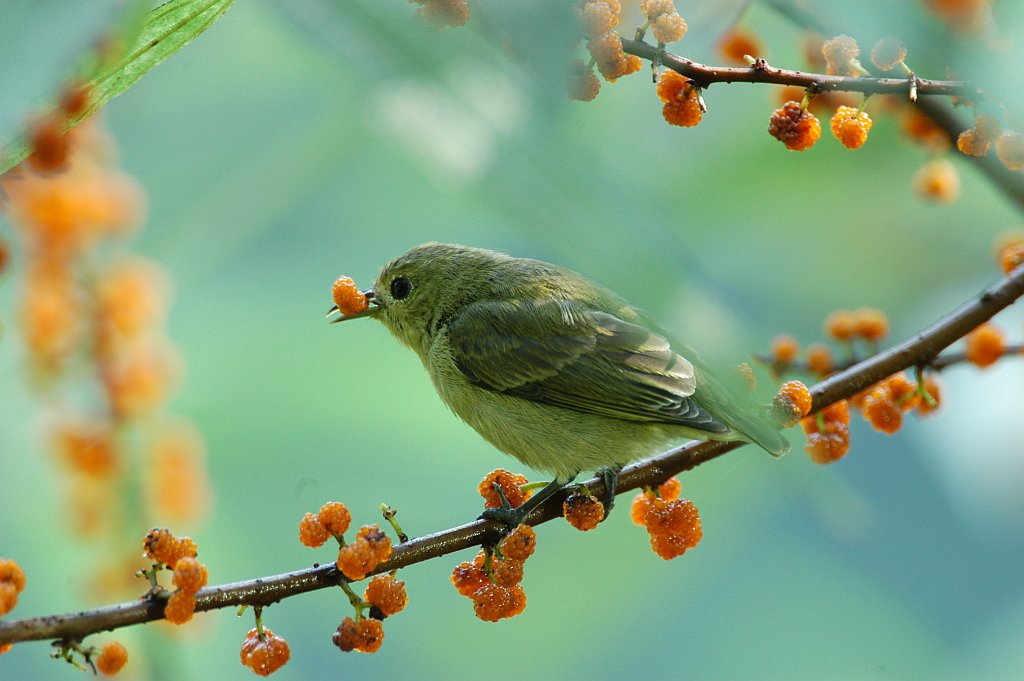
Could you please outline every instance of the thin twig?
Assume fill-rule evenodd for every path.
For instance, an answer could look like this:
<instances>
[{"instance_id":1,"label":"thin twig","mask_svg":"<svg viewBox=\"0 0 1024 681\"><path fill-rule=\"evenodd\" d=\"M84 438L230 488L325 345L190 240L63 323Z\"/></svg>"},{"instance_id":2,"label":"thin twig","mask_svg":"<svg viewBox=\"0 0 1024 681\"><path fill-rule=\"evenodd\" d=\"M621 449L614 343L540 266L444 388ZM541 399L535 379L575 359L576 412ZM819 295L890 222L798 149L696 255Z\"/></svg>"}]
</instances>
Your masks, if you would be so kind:
<instances>
[{"instance_id":1,"label":"thin twig","mask_svg":"<svg viewBox=\"0 0 1024 681\"><path fill-rule=\"evenodd\" d=\"M897 346L865 360L820 382L811 389L815 411L850 395L899 371L931 362L948 346L1012 303L1024 293L1024 265L939 320ZM163 618L164 600L148 599L67 614L0 622L0 644L34 640L57 639L79 642L89 634L138 624ZM338 585L343 578L332 563L289 573L206 588L197 593L197 612L241 605L266 606L291 596ZM413 539L395 547L390 559L378 566L372 574L387 572L486 543L495 543L500 537L504 527L493 521L478 520L461 526ZM618 493L624 493L646 485L652 485L743 446L743 442L703 442L684 445L656 457L627 466L619 476ZM561 516L561 497L556 495L527 518L530 524L536 525ZM603 480L599 477L582 483L600 497L604 492Z\"/></svg>"}]
</instances>

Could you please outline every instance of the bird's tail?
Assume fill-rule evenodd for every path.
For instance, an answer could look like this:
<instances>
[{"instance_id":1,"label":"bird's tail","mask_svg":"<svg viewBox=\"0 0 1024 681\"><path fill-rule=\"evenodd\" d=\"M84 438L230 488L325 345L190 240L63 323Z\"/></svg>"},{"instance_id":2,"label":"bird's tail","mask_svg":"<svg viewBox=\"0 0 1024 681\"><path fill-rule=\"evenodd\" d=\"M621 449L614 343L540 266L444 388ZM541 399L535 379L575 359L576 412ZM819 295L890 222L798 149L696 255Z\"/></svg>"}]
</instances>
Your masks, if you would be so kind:
<instances>
[{"instance_id":1,"label":"bird's tail","mask_svg":"<svg viewBox=\"0 0 1024 681\"><path fill-rule=\"evenodd\" d=\"M770 417L767 409L754 403L746 396L714 379L710 372L704 372L703 376L698 378L697 398L715 417L743 439L759 446L776 458L783 456L790 450L790 443Z\"/></svg>"}]
</instances>

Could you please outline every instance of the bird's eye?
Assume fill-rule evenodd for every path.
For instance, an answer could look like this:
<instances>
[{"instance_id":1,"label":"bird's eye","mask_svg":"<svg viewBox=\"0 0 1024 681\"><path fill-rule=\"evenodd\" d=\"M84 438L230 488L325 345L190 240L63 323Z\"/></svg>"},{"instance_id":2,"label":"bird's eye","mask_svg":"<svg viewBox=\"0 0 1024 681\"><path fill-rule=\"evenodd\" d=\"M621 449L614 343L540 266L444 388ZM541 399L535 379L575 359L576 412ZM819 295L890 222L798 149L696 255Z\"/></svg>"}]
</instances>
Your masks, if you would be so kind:
<instances>
[{"instance_id":1,"label":"bird's eye","mask_svg":"<svg viewBox=\"0 0 1024 681\"><path fill-rule=\"evenodd\" d=\"M390 293L393 299L398 300L404 299L410 294L412 286L408 278L403 276L399 276L392 281L390 285Z\"/></svg>"}]
</instances>

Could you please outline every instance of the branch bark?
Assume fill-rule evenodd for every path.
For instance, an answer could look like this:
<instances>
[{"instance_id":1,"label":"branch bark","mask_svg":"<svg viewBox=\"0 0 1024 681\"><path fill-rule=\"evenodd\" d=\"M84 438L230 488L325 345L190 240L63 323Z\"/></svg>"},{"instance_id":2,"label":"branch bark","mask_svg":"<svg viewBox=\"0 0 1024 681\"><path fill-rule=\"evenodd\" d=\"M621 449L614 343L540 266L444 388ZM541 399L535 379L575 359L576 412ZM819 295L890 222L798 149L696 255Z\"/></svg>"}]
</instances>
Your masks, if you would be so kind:
<instances>
[{"instance_id":1,"label":"branch bark","mask_svg":"<svg viewBox=\"0 0 1024 681\"><path fill-rule=\"evenodd\" d=\"M811 389L815 411L854 394L896 372L935 361L944 349L1024 295L1024 266L1021 266L953 311L905 341L824 380ZM163 619L164 599L151 598L72 613L0 622L0 644L37 640L79 641L90 634ZM197 612L242 605L266 606L295 595L334 586L345 579L332 563L288 573L204 588L197 595ZM500 539L503 527L497 522L477 520L463 525L413 539L396 547L390 559L371 573L376 574L404 567ZM651 459L626 466L619 478L618 494L664 481L668 477L688 470L744 446L743 442L700 442L683 445ZM541 506L527 520L535 526L561 516L561 497L556 497ZM583 483L600 498L604 491L602 479L594 478Z\"/></svg>"}]
</instances>

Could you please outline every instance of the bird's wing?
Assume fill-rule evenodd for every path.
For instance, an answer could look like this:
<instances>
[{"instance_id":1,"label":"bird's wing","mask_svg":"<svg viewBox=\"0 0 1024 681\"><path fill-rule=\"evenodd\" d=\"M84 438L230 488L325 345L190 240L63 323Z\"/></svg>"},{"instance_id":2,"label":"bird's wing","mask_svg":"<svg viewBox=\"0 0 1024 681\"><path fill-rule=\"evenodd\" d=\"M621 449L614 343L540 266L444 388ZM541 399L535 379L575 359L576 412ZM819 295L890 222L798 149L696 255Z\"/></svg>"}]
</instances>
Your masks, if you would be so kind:
<instances>
[{"instance_id":1,"label":"bird's wing","mask_svg":"<svg viewBox=\"0 0 1024 681\"><path fill-rule=\"evenodd\" d=\"M669 423L716 433L728 432L729 427L705 411L693 397L696 381L692 364L673 350L667 340L643 327L569 301L557 299L538 302L519 300L489 301L471 304L454 316L447 328L455 365L474 385L536 402L632 421Z\"/></svg>"}]
</instances>

